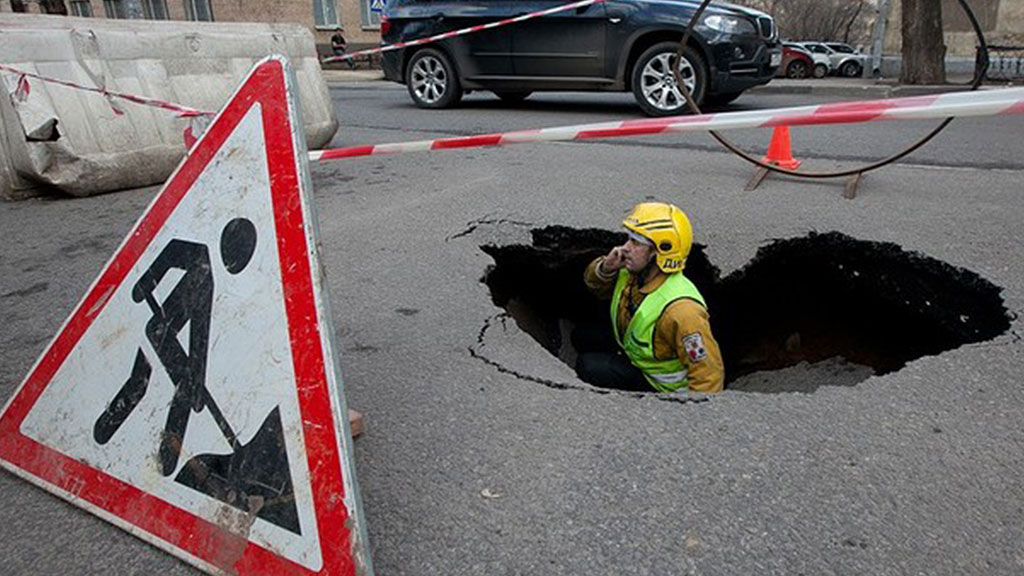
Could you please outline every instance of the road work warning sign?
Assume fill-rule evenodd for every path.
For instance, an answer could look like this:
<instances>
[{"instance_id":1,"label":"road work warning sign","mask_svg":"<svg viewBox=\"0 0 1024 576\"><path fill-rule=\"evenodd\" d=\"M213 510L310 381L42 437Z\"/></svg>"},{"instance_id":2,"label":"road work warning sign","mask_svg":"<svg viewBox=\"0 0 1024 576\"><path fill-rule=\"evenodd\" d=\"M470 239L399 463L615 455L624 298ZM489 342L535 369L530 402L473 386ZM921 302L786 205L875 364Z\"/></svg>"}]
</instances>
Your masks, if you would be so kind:
<instances>
[{"instance_id":1,"label":"road work warning sign","mask_svg":"<svg viewBox=\"0 0 1024 576\"><path fill-rule=\"evenodd\" d=\"M370 571L363 521L351 462L351 444L316 242L305 147L293 75L282 58L270 58L257 65L140 219L0 416L0 461L11 471L208 571L247 574L362 574Z\"/></svg>"}]
</instances>

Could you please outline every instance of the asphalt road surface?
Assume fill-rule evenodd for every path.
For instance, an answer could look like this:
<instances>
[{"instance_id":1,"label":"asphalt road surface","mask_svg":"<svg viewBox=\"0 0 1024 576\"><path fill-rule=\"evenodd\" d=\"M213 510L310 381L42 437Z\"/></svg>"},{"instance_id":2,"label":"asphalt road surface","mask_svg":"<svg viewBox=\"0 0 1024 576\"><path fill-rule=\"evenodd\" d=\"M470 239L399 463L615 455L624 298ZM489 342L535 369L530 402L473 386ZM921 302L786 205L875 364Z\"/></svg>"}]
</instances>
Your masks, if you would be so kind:
<instances>
[{"instance_id":1,"label":"asphalt road surface","mask_svg":"<svg viewBox=\"0 0 1024 576\"><path fill-rule=\"evenodd\" d=\"M348 401L367 416L367 432L356 441L356 459L376 571L380 574L1019 574L1024 571L1024 345L1019 337L1024 297L1023 117L965 121L909 161L868 175L856 200L842 199L842 183L770 177L754 194L741 191L752 170L699 135L601 142L543 144L345 160L312 167L322 246ZM724 276L742 267L772 240L836 230L859 240L885 242L973 272L1000 287L1011 328L994 338L918 359L894 372L839 387L823 371L813 392L758 393L730 390L713 397L681 402L593 390L507 317L480 280L493 261L480 246L530 243L530 230L551 225L615 230L631 205L650 197L673 202L687 210L709 258ZM153 188L82 199L43 199L0 204L0 398L8 398L154 194ZM191 574L193 569L114 527L6 473L0 475L0 540L6 574ZM543 96L511 109L482 94L455 111L419 112L395 86L362 85L332 89L342 127L333 145L354 145L567 124L638 115L626 95ZM810 136L813 146L794 150L816 166L838 165L893 148L923 128L907 124ZM812 101L810 97L741 97L736 108ZM801 301L782 298L775 305L798 310ZM766 134L754 134L745 143L767 146Z\"/></svg>"},{"instance_id":2,"label":"asphalt road surface","mask_svg":"<svg viewBox=\"0 0 1024 576\"><path fill-rule=\"evenodd\" d=\"M420 110L414 106L403 85L385 82L333 84L331 92L342 126L331 145L340 146L394 142L443 136L449 137L627 119L644 118L630 93L536 93L517 105L502 102L490 92L475 92L465 97L459 108L444 110ZM927 134L940 121L919 121L791 128L793 156L805 162L804 170L829 170L851 167L893 156ZM1024 168L1019 121L997 118L956 119L928 145L904 159L902 163L945 166L964 166L1019 170ZM709 112L738 111L839 102L864 98L853 86L848 94L785 94L766 89L748 92L729 105L705 110ZM663 148L684 151L725 151L706 132L668 135L610 139L604 143L635 148ZM724 136L759 159L766 152L771 132L766 128L723 132Z\"/></svg>"}]
</instances>

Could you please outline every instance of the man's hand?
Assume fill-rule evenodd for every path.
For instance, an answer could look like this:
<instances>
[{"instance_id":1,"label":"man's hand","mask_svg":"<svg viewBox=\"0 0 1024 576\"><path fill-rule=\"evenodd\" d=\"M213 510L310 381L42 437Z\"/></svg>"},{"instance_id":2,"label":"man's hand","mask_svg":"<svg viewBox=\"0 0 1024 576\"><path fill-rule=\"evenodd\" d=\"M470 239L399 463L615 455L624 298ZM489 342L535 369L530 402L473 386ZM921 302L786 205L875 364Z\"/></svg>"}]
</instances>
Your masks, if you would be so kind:
<instances>
[{"instance_id":1,"label":"man's hand","mask_svg":"<svg viewBox=\"0 0 1024 576\"><path fill-rule=\"evenodd\" d=\"M599 265L600 271L607 276L618 272L621 268L625 266L626 261L625 257L624 246L617 246L612 249L604 258Z\"/></svg>"}]
</instances>

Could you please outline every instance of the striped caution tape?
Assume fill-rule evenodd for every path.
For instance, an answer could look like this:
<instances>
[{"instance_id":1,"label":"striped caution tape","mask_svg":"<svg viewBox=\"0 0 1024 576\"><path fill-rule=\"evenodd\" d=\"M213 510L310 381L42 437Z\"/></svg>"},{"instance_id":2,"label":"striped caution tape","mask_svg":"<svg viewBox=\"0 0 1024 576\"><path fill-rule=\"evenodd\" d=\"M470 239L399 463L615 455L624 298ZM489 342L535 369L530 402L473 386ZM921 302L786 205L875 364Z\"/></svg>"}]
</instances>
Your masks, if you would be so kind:
<instances>
[{"instance_id":1,"label":"striped caution tape","mask_svg":"<svg viewBox=\"0 0 1024 576\"><path fill-rule=\"evenodd\" d=\"M116 115L123 115L125 111L117 104L116 100L120 99L143 105L154 107L176 112L179 117L215 116L215 112L200 110L171 102L135 95L111 91L101 88L83 85L55 78L43 76L1 64L0 71L8 72L18 76L15 97L23 101L29 94L28 78L30 78L44 82L100 94L105 97Z\"/></svg>"},{"instance_id":2,"label":"striped caution tape","mask_svg":"<svg viewBox=\"0 0 1024 576\"><path fill-rule=\"evenodd\" d=\"M567 141L683 132L825 124L840 124L1012 114L1024 114L1024 88L1003 89L952 93L947 94L749 111L608 122L453 138L349 147L309 152L310 161L318 161L363 156L397 154L401 153L539 142Z\"/></svg>"},{"instance_id":3,"label":"striped caution tape","mask_svg":"<svg viewBox=\"0 0 1024 576\"><path fill-rule=\"evenodd\" d=\"M424 38L374 48L352 53L324 58L324 63L348 60L361 56L386 52L412 46L425 44L449 38L495 28L569 10L580 8L606 1L604 0L582 0L571 3L485 24L477 25Z\"/></svg>"},{"instance_id":4,"label":"striped caution tape","mask_svg":"<svg viewBox=\"0 0 1024 576\"><path fill-rule=\"evenodd\" d=\"M309 159L316 161L363 156L537 142L567 141L681 132L824 124L844 124L883 121L928 119L1024 113L1024 87L936 95L737 112L619 121L490 134L465 137L350 147L310 152ZM104 95L118 116L124 113L115 101L119 99L176 112L177 116L190 119L190 124L185 133L186 146L191 147L215 112L205 111L162 100L111 91L47 77L0 64L0 71L18 75L12 97L21 102L28 98L30 91L29 78ZM562 10L605 1L600 0L586 0L556 8Z\"/></svg>"},{"instance_id":5,"label":"striped caution tape","mask_svg":"<svg viewBox=\"0 0 1024 576\"><path fill-rule=\"evenodd\" d=\"M36 74L0 64L0 70L18 75L15 97L21 101L27 98L30 90L27 79L31 78L41 81L100 94L106 97L116 115L123 115L124 111L116 104L115 99L122 99L138 104L156 107L177 112L179 117L215 116L216 112L199 110L172 102L135 95L111 91L101 88L83 85L59 79ZM429 37L324 59L323 62L331 62L349 59L359 56L383 52L426 43L520 22L547 15L600 3L607 0L582 0L571 3L502 20L474 26Z\"/></svg>"}]
</instances>

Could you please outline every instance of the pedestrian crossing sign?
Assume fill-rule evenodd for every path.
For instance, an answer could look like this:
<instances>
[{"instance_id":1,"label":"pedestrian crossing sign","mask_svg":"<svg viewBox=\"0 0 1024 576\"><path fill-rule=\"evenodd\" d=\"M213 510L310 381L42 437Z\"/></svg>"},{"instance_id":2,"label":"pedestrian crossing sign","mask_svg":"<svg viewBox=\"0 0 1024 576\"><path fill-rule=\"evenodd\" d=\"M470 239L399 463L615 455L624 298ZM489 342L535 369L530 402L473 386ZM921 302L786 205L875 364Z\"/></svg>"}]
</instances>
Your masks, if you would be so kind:
<instances>
[{"instance_id":1,"label":"pedestrian crossing sign","mask_svg":"<svg viewBox=\"0 0 1024 576\"><path fill-rule=\"evenodd\" d=\"M371 0L371 4L370 8L372 12L376 12L378 13L383 12L386 7L386 0Z\"/></svg>"}]
</instances>

